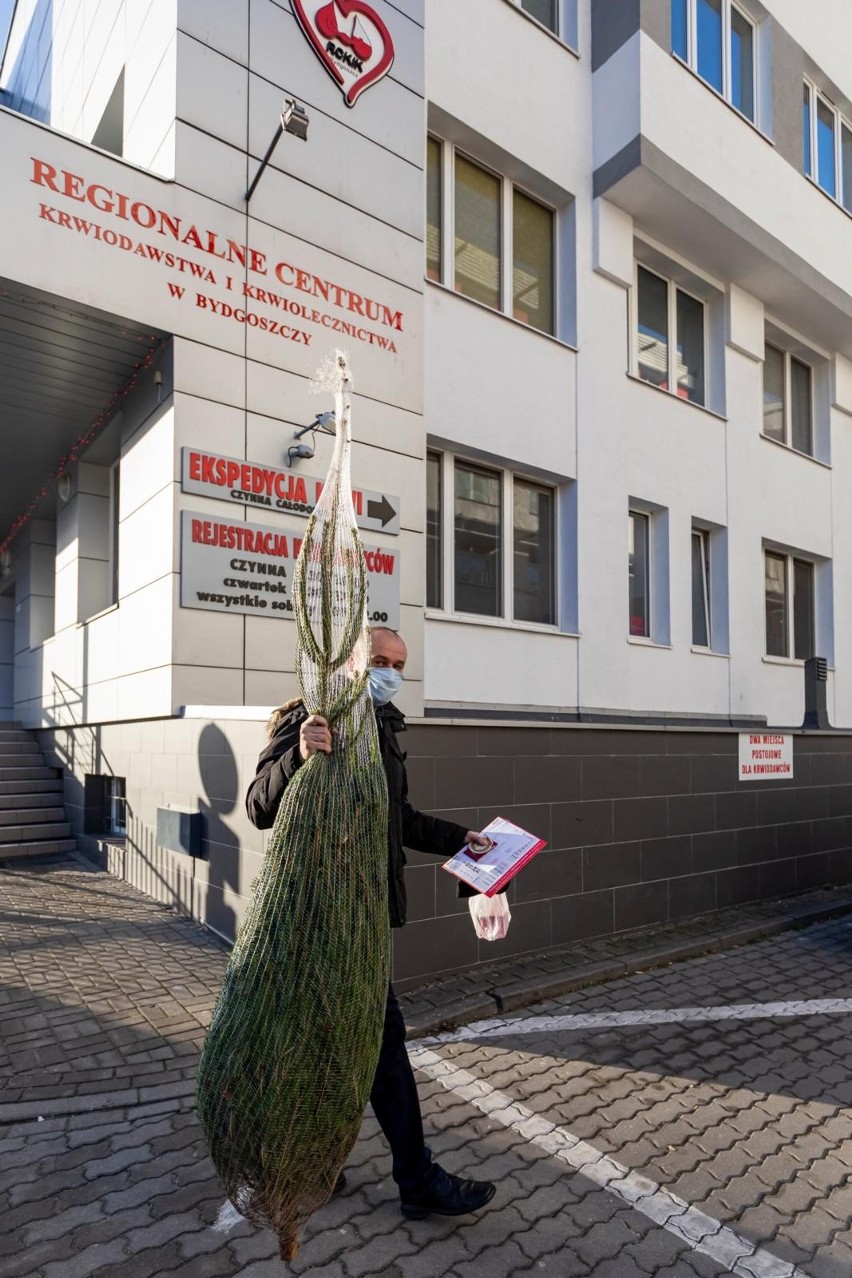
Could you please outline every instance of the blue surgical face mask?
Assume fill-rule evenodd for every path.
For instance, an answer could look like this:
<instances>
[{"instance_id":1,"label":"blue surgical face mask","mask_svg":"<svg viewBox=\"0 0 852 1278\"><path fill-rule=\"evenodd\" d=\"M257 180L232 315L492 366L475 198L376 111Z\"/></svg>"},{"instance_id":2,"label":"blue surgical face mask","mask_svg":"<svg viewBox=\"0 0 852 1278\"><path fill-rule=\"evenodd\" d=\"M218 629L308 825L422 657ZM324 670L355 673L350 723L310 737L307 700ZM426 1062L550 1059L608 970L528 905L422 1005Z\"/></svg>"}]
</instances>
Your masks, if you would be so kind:
<instances>
[{"instance_id":1,"label":"blue surgical face mask","mask_svg":"<svg viewBox=\"0 0 852 1278\"><path fill-rule=\"evenodd\" d=\"M392 700L399 690L403 681L403 674L396 669L383 667L371 667L368 674L368 687L374 705L381 706Z\"/></svg>"}]
</instances>

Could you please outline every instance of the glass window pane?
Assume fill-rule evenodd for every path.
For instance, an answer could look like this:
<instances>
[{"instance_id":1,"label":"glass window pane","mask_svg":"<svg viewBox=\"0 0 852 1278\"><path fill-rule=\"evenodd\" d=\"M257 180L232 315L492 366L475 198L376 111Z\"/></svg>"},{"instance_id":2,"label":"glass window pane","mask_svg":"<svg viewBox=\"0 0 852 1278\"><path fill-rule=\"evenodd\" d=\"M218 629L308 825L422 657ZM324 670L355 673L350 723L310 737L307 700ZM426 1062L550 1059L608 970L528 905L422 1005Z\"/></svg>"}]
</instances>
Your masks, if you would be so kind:
<instances>
[{"instance_id":1,"label":"glass window pane","mask_svg":"<svg viewBox=\"0 0 852 1278\"><path fill-rule=\"evenodd\" d=\"M553 333L553 215L551 211L516 189L513 195L513 313L515 318L548 333Z\"/></svg>"},{"instance_id":2,"label":"glass window pane","mask_svg":"<svg viewBox=\"0 0 852 1278\"><path fill-rule=\"evenodd\" d=\"M638 371L641 378L663 389L668 389L669 380L668 365L668 286L666 281L639 266L638 273Z\"/></svg>"},{"instance_id":3,"label":"glass window pane","mask_svg":"<svg viewBox=\"0 0 852 1278\"><path fill-rule=\"evenodd\" d=\"M442 187L441 174L442 144L430 136L427 141L427 196L426 241L427 259L426 272L429 279L441 282L442 276L442 244L441 229Z\"/></svg>"},{"instance_id":4,"label":"glass window pane","mask_svg":"<svg viewBox=\"0 0 852 1278\"><path fill-rule=\"evenodd\" d=\"M709 604L709 537L705 532L693 531L692 536L692 642L695 647L710 647Z\"/></svg>"},{"instance_id":5,"label":"glass window pane","mask_svg":"<svg viewBox=\"0 0 852 1278\"><path fill-rule=\"evenodd\" d=\"M763 433L780 442L785 442L785 354L767 343L765 350L763 377Z\"/></svg>"},{"instance_id":6,"label":"glass window pane","mask_svg":"<svg viewBox=\"0 0 852 1278\"><path fill-rule=\"evenodd\" d=\"M837 192L835 165L835 116L833 110L822 99L818 97L817 110L817 146L818 180L820 186L830 195L836 196Z\"/></svg>"},{"instance_id":7,"label":"glass window pane","mask_svg":"<svg viewBox=\"0 0 852 1278\"><path fill-rule=\"evenodd\" d=\"M812 376L810 367L791 357L791 422L792 446L799 451L809 455L813 455L812 422L812 403L811 382Z\"/></svg>"},{"instance_id":8,"label":"glass window pane","mask_svg":"<svg viewBox=\"0 0 852 1278\"><path fill-rule=\"evenodd\" d=\"M844 122L841 127L841 151L842 173L842 202L847 211L852 212L852 132Z\"/></svg>"},{"instance_id":9,"label":"glass window pane","mask_svg":"<svg viewBox=\"0 0 852 1278\"><path fill-rule=\"evenodd\" d=\"M553 624L555 620L553 557L554 535L554 494L552 489L516 479L514 483L513 506L514 542L514 616L516 620Z\"/></svg>"},{"instance_id":10,"label":"glass window pane","mask_svg":"<svg viewBox=\"0 0 852 1278\"><path fill-rule=\"evenodd\" d=\"M500 308L500 203L501 189L500 180L457 153L455 169L455 290L491 307Z\"/></svg>"},{"instance_id":11,"label":"glass window pane","mask_svg":"<svg viewBox=\"0 0 852 1278\"><path fill-rule=\"evenodd\" d=\"M427 607L438 608L442 607L441 484L441 455L429 452L427 456L427 499L426 522L427 588L426 602Z\"/></svg>"},{"instance_id":12,"label":"glass window pane","mask_svg":"<svg viewBox=\"0 0 852 1278\"><path fill-rule=\"evenodd\" d=\"M687 1L688 0L671 0L672 51L682 59L687 61L688 55Z\"/></svg>"},{"instance_id":13,"label":"glass window pane","mask_svg":"<svg viewBox=\"0 0 852 1278\"><path fill-rule=\"evenodd\" d=\"M794 655L796 659L806 660L815 655L814 626L814 572L812 563L794 559L793 569L794 581Z\"/></svg>"},{"instance_id":14,"label":"glass window pane","mask_svg":"<svg viewBox=\"0 0 852 1278\"><path fill-rule=\"evenodd\" d=\"M678 290L677 295L677 394L697 404L704 404L704 306L702 302Z\"/></svg>"},{"instance_id":15,"label":"glass window pane","mask_svg":"<svg viewBox=\"0 0 852 1278\"><path fill-rule=\"evenodd\" d=\"M809 86L805 83L803 93L803 165L805 174L812 175L811 132L811 91Z\"/></svg>"},{"instance_id":16,"label":"glass window pane","mask_svg":"<svg viewBox=\"0 0 852 1278\"><path fill-rule=\"evenodd\" d=\"M697 73L709 84L721 93L722 89L722 0L697 0Z\"/></svg>"},{"instance_id":17,"label":"glass window pane","mask_svg":"<svg viewBox=\"0 0 852 1278\"><path fill-rule=\"evenodd\" d=\"M502 616L502 575L501 474L457 462L455 468L455 611L491 616Z\"/></svg>"},{"instance_id":18,"label":"glass window pane","mask_svg":"<svg viewBox=\"0 0 852 1278\"><path fill-rule=\"evenodd\" d=\"M750 119L754 120L754 28L737 9L731 9L731 100L734 106Z\"/></svg>"},{"instance_id":19,"label":"glass window pane","mask_svg":"<svg viewBox=\"0 0 852 1278\"><path fill-rule=\"evenodd\" d=\"M630 512L629 519L628 563L629 569L629 635L650 637L649 580L649 533L650 519L648 515Z\"/></svg>"},{"instance_id":20,"label":"glass window pane","mask_svg":"<svg viewBox=\"0 0 852 1278\"><path fill-rule=\"evenodd\" d=\"M766 653L770 655L786 657L788 653L788 616L786 574L786 557L766 551L765 559Z\"/></svg>"},{"instance_id":21,"label":"glass window pane","mask_svg":"<svg viewBox=\"0 0 852 1278\"><path fill-rule=\"evenodd\" d=\"M521 0L521 8L534 17L545 26L556 34L557 30L557 0Z\"/></svg>"}]
</instances>

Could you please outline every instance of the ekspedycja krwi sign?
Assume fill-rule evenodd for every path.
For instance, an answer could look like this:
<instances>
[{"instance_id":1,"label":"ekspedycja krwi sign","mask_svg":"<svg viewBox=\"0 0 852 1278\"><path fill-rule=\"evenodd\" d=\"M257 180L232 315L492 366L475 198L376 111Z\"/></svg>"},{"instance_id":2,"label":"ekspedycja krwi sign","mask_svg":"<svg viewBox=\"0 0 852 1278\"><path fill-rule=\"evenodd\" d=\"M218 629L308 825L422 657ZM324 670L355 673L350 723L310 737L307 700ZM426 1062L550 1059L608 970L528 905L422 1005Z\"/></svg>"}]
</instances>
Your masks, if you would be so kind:
<instances>
[{"instance_id":1,"label":"ekspedycja krwi sign","mask_svg":"<svg viewBox=\"0 0 852 1278\"><path fill-rule=\"evenodd\" d=\"M309 516L322 492L323 480L292 471L212 453L196 448L184 447L182 451L181 490L194 495L226 500L245 506L250 505L291 514ZM357 525L364 530L398 535L400 526L400 503L398 497L356 488L352 493Z\"/></svg>"}]
</instances>

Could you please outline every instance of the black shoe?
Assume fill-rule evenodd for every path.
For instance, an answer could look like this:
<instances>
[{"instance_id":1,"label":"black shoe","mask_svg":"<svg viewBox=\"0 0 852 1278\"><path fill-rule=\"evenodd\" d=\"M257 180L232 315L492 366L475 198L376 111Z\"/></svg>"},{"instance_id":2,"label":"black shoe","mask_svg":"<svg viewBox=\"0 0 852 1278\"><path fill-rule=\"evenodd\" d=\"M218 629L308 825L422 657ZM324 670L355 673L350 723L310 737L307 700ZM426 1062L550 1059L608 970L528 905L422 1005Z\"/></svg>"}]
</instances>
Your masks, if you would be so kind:
<instances>
[{"instance_id":1,"label":"black shoe","mask_svg":"<svg viewBox=\"0 0 852 1278\"><path fill-rule=\"evenodd\" d=\"M496 1188L492 1182L463 1179L438 1168L438 1173L431 1186L416 1194L407 1192L401 1196L401 1210L403 1215L412 1219L422 1219L431 1214L458 1216L474 1212L485 1206L494 1196Z\"/></svg>"},{"instance_id":2,"label":"black shoe","mask_svg":"<svg viewBox=\"0 0 852 1278\"><path fill-rule=\"evenodd\" d=\"M347 1183L345 1173L341 1171L338 1176L332 1192L332 1197L340 1194L345 1190Z\"/></svg>"}]
</instances>

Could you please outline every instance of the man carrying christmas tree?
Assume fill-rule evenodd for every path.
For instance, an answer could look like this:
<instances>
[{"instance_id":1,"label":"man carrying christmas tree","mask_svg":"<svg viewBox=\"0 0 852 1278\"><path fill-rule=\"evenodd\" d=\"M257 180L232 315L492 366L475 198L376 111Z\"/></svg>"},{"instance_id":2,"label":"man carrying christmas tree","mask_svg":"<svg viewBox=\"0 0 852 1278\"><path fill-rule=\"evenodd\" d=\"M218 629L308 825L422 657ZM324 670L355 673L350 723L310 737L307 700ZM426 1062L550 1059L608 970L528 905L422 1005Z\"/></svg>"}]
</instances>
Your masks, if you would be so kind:
<instances>
[{"instance_id":1,"label":"man carrying christmas tree","mask_svg":"<svg viewBox=\"0 0 852 1278\"><path fill-rule=\"evenodd\" d=\"M401 1210L408 1217L419 1219L433 1213L452 1216L474 1212L488 1203L496 1191L492 1182L468 1180L452 1175L434 1162L424 1140L419 1097L405 1046L405 1027L398 1001L389 986L381 1051L369 1100L393 1153L393 1177L399 1187ZM405 729L404 717L391 701L401 687L407 655L406 644L395 631L378 626L371 630L371 662L369 688L375 711L382 759L388 782L388 895L391 927L402 927L406 920L405 859L403 847L448 858L466 844L481 842L482 836L459 825L416 811L409 802L406 769L397 734ZM258 829L272 828L286 786L298 767L316 751L331 752L334 740L327 721L320 715L309 716L301 700L286 703L273 714L269 726L270 742L259 758L256 775L245 798L249 818ZM346 1184L341 1174L337 1191Z\"/></svg>"}]
</instances>

